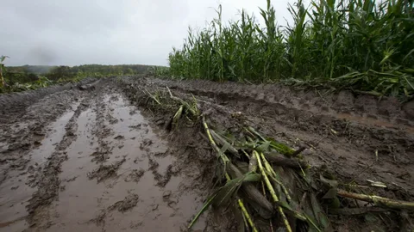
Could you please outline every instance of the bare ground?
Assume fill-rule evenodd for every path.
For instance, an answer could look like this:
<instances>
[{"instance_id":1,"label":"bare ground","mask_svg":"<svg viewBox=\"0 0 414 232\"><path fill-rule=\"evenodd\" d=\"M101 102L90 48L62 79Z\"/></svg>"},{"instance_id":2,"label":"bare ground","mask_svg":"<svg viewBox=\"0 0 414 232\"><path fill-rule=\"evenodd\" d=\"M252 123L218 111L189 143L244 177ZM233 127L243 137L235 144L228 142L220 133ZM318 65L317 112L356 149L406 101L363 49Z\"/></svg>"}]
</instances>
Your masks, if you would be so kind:
<instances>
[{"instance_id":1,"label":"bare ground","mask_svg":"<svg viewBox=\"0 0 414 232\"><path fill-rule=\"evenodd\" d=\"M50 90L39 90L28 95L22 94L0 96L1 115L0 124L0 231L185 231L189 222L201 207L212 186L215 158L208 143L199 132L197 125L183 125L178 132L165 130L175 111L155 112L149 107L142 90L153 92L165 90L168 86L175 95L185 97L195 96L201 104L213 110L215 123L227 130L231 126L231 121L241 117L263 133L296 147L307 146L304 157L311 165L324 167L334 171L338 178L351 184L369 185L368 180L384 182L388 187L380 191L383 196L408 201L414 201L414 107L412 102L401 104L393 97L379 100L371 96L362 95L356 96L349 92L327 94L313 90L295 90L276 85L263 85L259 86L230 83L213 83L205 81L186 81L180 82L143 78L139 79L127 78L121 81L103 80L96 84L96 88L85 91L67 87ZM401 219L391 221L386 218L374 224L366 218L357 216L349 217L333 216L336 231L402 230L407 222ZM234 231L235 227L229 212L214 211L197 223L193 231Z\"/></svg>"}]
</instances>

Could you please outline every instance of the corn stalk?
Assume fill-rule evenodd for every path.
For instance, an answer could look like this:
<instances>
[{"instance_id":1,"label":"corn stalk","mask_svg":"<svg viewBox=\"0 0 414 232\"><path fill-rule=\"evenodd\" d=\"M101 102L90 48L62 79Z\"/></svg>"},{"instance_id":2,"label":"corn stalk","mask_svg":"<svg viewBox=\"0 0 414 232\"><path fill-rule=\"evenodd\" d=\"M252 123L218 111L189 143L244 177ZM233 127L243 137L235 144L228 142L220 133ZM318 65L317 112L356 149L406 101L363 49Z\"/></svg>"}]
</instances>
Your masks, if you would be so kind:
<instances>
[{"instance_id":1,"label":"corn stalk","mask_svg":"<svg viewBox=\"0 0 414 232\"><path fill-rule=\"evenodd\" d=\"M260 25L254 17L241 10L240 19L226 23L222 22L222 5L217 10L217 17L205 28L196 33L189 28L188 37L181 49L174 48L169 56L170 71L172 76L179 78L199 78L217 81L234 80L256 82L271 80L280 80L285 83L297 85L328 85L338 89L347 88L379 95L404 95L409 96L414 94L414 43L412 43L414 30L414 7L412 1L402 0L366 0L315 0L306 5L303 0L297 0L288 7L293 23L283 27L278 25L275 11L269 0L267 0L267 7L259 11L265 25Z\"/></svg>"}]
</instances>

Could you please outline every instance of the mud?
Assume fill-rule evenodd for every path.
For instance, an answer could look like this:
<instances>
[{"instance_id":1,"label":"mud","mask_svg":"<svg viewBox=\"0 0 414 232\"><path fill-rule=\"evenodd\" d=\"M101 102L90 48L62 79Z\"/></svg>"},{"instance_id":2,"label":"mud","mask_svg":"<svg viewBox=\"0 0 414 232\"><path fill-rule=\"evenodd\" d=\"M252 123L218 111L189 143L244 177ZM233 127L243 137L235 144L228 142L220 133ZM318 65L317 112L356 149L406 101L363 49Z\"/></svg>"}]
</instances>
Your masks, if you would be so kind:
<instances>
[{"instance_id":1,"label":"mud","mask_svg":"<svg viewBox=\"0 0 414 232\"><path fill-rule=\"evenodd\" d=\"M414 170L414 125L410 113L413 109L411 102L401 104L396 98L384 98L380 99L367 95L355 95L349 92L330 93L314 90L299 90L277 85L248 85L233 83L214 83L206 81L183 81L179 82L150 78L145 80L125 80L126 91L136 92L143 91L159 94L168 87L174 95L184 99L196 98L199 105L212 120L212 125L219 125L218 131L230 130L235 123L244 122L268 136L284 142L297 149L303 147L307 148L303 154L305 159L311 166L334 171L333 175L345 184L356 185L364 191L368 189L372 180L384 183L387 187L379 191L381 196L409 201L414 201L414 178L412 174ZM337 231L360 231L370 228L377 230L394 231L407 222L400 218L385 220L374 225L362 217L332 217ZM179 132L178 142L186 141L188 146L198 143ZM154 121L159 125L168 125L168 120L159 116L160 112L156 112ZM129 97L145 107L147 100L130 93ZM198 142L205 138L193 135ZM169 113L170 119L176 110ZM411 214L409 221L413 221L414 216ZM204 145L195 145L199 149Z\"/></svg>"},{"instance_id":2,"label":"mud","mask_svg":"<svg viewBox=\"0 0 414 232\"><path fill-rule=\"evenodd\" d=\"M88 92L75 89L57 92L37 100L35 104L23 109L17 109L10 114L25 115L21 118L12 118L2 121L1 153L2 157L1 167L2 175L0 207L1 217L0 231L134 231L138 230L149 231L184 231L192 216L196 213L206 194L207 188L187 188L194 182L199 182L192 177L178 172L180 163L175 161L181 150L169 144L164 132L155 130L135 106L130 105L113 81L101 81L95 89ZM200 223L199 228L204 228L206 224Z\"/></svg>"},{"instance_id":3,"label":"mud","mask_svg":"<svg viewBox=\"0 0 414 232\"><path fill-rule=\"evenodd\" d=\"M323 96L317 90L293 90L286 87L275 85L265 85L259 86L230 83L214 83L203 81L189 81L177 82L155 79L150 79L148 86L166 86L176 90L176 94L188 95L192 94L206 103L218 109L224 108L229 111L239 113L250 121L254 127L266 132L270 136L275 136L298 148L305 145L310 148L307 152L311 164L322 165L328 165L337 170L338 174L351 181L357 178L366 184L368 179L375 179L404 190L412 197L414 193L414 178L412 174L414 170L414 122L409 112L413 110L411 103L400 103L394 98L377 99L368 95L355 96L349 92L341 92L337 94L327 94Z\"/></svg>"},{"instance_id":4,"label":"mud","mask_svg":"<svg viewBox=\"0 0 414 232\"><path fill-rule=\"evenodd\" d=\"M183 98L195 96L202 108L208 108L222 131L230 130L235 121L243 119L266 135L285 142L296 148L305 146L304 158L312 165L330 168L338 178L347 182L367 186L370 180L383 182L388 187L382 191L383 196L414 202L414 135L413 106L411 102L401 104L394 98L377 99L369 96L343 92L335 94L312 90L293 90L283 86L271 85L256 86L231 83L214 83L203 81L169 81L152 78L126 78L120 81L105 79L85 90L77 89L76 85L51 88L34 92L0 96L0 211L0 231L186 231L189 222L200 209L212 188L216 159L199 125L191 122L183 123L176 131L168 127L176 109L153 111L143 90L154 93L169 87L174 94ZM230 209L224 212L212 210L209 215L201 217L193 231L235 231L236 220ZM369 224L365 218L352 217L334 220L339 231L359 231ZM382 228L395 229L396 223L384 220L378 223Z\"/></svg>"}]
</instances>

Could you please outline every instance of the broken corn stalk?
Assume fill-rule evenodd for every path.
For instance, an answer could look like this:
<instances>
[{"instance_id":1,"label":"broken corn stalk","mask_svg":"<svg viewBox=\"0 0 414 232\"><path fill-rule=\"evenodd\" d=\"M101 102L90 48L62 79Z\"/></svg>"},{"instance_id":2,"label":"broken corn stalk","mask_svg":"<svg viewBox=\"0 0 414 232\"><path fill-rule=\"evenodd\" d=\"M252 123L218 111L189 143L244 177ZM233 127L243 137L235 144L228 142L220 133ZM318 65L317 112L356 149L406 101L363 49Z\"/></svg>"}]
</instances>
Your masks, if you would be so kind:
<instances>
[{"instance_id":1,"label":"broken corn stalk","mask_svg":"<svg viewBox=\"0 0 414 232\"><path fill-rule=\"evenodd\" d=\"M211 134L210 130L205 120L204 116L202 116L202 122L210 143L217 152L225 164L230 161L226 155L219 149ZM244 216L248 222L253 232L258 232L257 228L256 228L251 216L250 215L247 210L241 198L237 197L237 201L240 208ZM212 198L209 199L203 207L201 211L197 214L195 219L191 222L188 228L191 228L194 223L195 223L197 219L201 214L208 206L212 201L213 196ZM227 181L230 181L231 179L227 172L225 174Z\"/></svg>"},{"instance_id":2,"label":"broken corn stalk","mask_svg":"<svg viewBox=\"0 0 414 232\"><path fill-rule=\"evenodd\" d=\"M264 178L266 186L267 186L270 193L272 197L274 202L278 204L279 200L272 185L271 184L264 168L262 164L262 162L257 151L253 150L253 155L256 156L257 162L263 178ZM277 208L282 218L284 224L288 232L292 232L292 231L291 227L283 210L281 206L277 206Z\"/></svg>"}]
</instances>

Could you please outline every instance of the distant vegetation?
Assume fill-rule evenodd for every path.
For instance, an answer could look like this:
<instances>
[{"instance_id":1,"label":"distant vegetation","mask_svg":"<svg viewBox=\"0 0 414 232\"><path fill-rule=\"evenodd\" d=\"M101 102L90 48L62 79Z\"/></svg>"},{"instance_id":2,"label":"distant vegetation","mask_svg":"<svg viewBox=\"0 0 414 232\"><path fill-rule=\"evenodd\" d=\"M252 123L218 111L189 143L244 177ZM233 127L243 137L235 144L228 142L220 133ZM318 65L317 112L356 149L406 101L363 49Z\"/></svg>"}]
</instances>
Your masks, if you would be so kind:
<instances>
[{"instance_id":1,"label":"distant vegetation","mask_svg":"<svg viewBox=\"0 0 414 232\"><path fill-rule=\"evenodd\" d=\"M83 65L70 67L68 66L32 66L30 65L5 67L2 63L3 77L5 84L0 86L0 92L15 92L22 91L44 87L54 84L61 83L78 81L87 77L107 77L112 76L135 75L147 73L151 70L160 70L163 68L143 65Z\"/></svg>"},{"instance_id":2,"label":"distant vegetation","mask_svg":"<svg viewBox=\"0 0 414 232\"><path fill-rule=\"evenodd\" d=\"M260 9L261 15L265 23L263 27L257 23L254 17L241 10L239 21L223 23L221 19L221 6L217 9L218 17L202 30L194 33L190 28L188 38L181 49L174 48L169 56L170 74L176 77L222 81L226 80L259 82L273 80L292 84L323 85L339 88L347 88L379 95L401 95L409 96L414 94L414 15L413 0L385 0L380 2L373 0L327 0L313 1L309 7L300 0L288 7L294 23L285 27L277 26L275 9L268 0L266 9Z\"/></svg>"}]
</instances>

